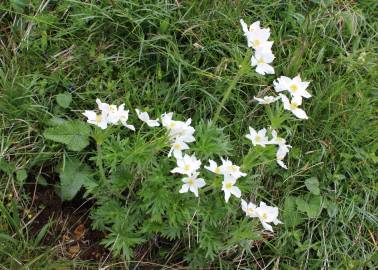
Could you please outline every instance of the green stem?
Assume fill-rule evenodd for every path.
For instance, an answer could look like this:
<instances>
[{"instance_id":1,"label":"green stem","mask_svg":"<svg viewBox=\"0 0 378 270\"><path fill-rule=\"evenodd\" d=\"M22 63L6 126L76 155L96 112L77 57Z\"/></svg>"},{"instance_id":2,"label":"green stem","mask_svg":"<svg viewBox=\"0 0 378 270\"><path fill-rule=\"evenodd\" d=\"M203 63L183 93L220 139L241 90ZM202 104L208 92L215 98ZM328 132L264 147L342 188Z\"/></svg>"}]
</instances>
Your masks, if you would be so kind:
<instances>
[{"instance_id":1,"label":"green stem","mask_svg":"<svg viewBox=\"0 0 378 270\"><path fill-rule=\"evenodd\" d=\"M97 144L97 165L99 169L100 175L101 180L105 183L107 182L107 180L104 169L102 161L102 156L101 145L99 144Z\"/></svg>"},{"instance_id":2,"label":"green stem","mask_svg":"<svg viewBox=\"0 0 378 270\"><path fill-rule=\"evenodd\" d=\"M248 51L245 56L239 70L232 81L231 82L229 86L225 91L222 98L221 102L218 106L215 114L213 118L213 122L216 123L219 117L221 111L224 107L232 91L235 87L239 80L247 69L246 67L249 66L249 62L252 52L253 51Z\"/></svg>"}]
</instances>

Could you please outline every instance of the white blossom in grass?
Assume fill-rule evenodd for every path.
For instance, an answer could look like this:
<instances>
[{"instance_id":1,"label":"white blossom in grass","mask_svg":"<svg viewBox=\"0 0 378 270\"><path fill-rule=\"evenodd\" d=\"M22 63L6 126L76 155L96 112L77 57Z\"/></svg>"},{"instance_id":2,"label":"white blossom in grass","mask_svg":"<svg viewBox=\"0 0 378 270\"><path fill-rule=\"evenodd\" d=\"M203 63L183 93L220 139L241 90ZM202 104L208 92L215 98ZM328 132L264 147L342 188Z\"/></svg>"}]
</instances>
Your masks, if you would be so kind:
<instances>
[{"instance_id":1,"label":"white blossom in grass","mask_svg":"<svg viewBox=\"0 0 378 270\"><path fill-rule=\"evenodd\" d=\"M169 135L172 141L178 139L184 142L188 143L193 142L195 141L195 137L193 135L195 131L195 130L190 124L191 119L189 119L185 122L179 121L171 121L171 125L174 124L174 127L169 129Z\"/></svg>"},{"instance_id":2,"label":"white blossom in grass","mask_svg":"<svg viewBox=\"0 0 378 270\"><path fill-rule=\"evenodd\" d=\"M257 215L256 210L257 206L251 202L247 203L245 200L241 199L241 205L242 209L246 214L246 216L251 217L257 217Z\"/></svg>"},{"instance_id":3,"label":"white blossom in grass","mask_svg":"<svg viewBox=\"0 0 378 270\"><path fill-rule=\"evenodd\" d=\"M189 143L195 141L195 137L193 135L195 131L195 129L194 128L190 126L191 122L191 119L189 119L185 122L181 121L177 121L172 119L173 113L164 113L161 117L161 121L163 126L168 130L168 134L170 138L171 141L175 141L177 139L181 140L183 142Z\"/></svg>"},{"instance_id":4,"label":"white blossom in grass","mask_svg":"<svg viewBox=\"0 0 378 270\"><path fill-rule=\"evenodd\" d=\"M178 159L181 159L182 157L182 151L185 150L189 149L189 146L184 142L178 139L171 145L171 148L168 154L168 158L169 157L173 154L174 157Z\"/></svg>"},{"instance_id":5,"label":"white blossom in grass","mask_svg":"<svg viewBox=\"0 0 378 270\"><path fill-rule=\"evenodd\" d=\"M186 154L181 158L177 159L177 167L172 170L171 172L174 173L184 174L189 176L196 172L200 167L201 165L201 161L196 158L194 154L191 156L190 156Z\"/></svg>"},{"instance_id":6,"label":"white blossom in grass","mask_svg":"<svg viewBox=\"0 0 378 270\"><path fill-rule=\"evenodd\" d=\"M210 159L209 162L209 166L204 166L204 168L216 174L222 174L222 170L221 169L217 164L215 161Z\"/></svg>"},{"instance_id":7,"label":"white blossom in grass","mask_svg":"<svg viewBox=\"0 0 378 270\"><path fill-rule=\"evenodd\" d=\"M87 122L91 124L95 125L101 128L102 129L106 129L108 125L108 120L106 114L103 113L99 114L95 114L97 113L91 110L86 110L83 114L86 118L87 116Z\"/></svg>"},{"instance_id":8,"label":"white blossom in grass","mask_svg":"<svg viewBox=\"0 0 378 270\"><path fill-rule=\"evenodd\" d=\"M279 208L266 205L264 202L260 202L260 205L255 210L257 216L265 229L270 231L273 232L273 228L272 227L269 223L273 223L275 225L282 223L278 218L278 209Z\"/></svg>"},{"instance_id":9,"label":"white blossom in grass","mask_svg":"<svg viewBox=\"0 0 378 270\"><path fill-rule=\"evenodd\" d=\"M206 183L203 178L198 178L199 173L197 172L196 172L191 175L182 179L183 184L181 189L178 191L181 193L185 193L189 191L189 190L194 193L194 194L197 198L199 196L198 191L198 189L203 187L207 184Z\"/></svg>"},{"instance_id":10,"label":"white blossom in grass","mask_svg":"<svg viewBox=\"0 0 378 270\"><path fill-rule=\"evenodd\" d=\"M259 145L263 147L265 147L266 144L268 144L268 138L266 135L266 129L264 128L260 130L257 132L254 128L250 127L249 126L249 131L250 133L246 135L246 138L250 140L254 146Z\"/></svg>"},{"instance_id":11,"label":"white blossom in grass","mask_svg":"<svg viewBox=\"0 0 378 270\"><path fill-rule=\"evenodd\" d=\"M238 198L242 197L241 196L241 192L240 190L236 185L235 187L236 180L235 178L229 175L225 175L222 184L222 190L224 191L225 199L226 203L228 203L230 196L233 195Z\"/></svg>"},{"instance_id":12,"label":"white blossom in grass","mask_svg":"<svg viewBox=\"0 0 378 270\"><path fill-rule=\"evenodd\" d=\"M256 72L262 75L269 74L274 74L274 68L270 65L268 64L272 63L275 57L270 50L257 50L255 54L251 58L251 65L252 67L256 67Z\"/></svg>"},{"instance_id":13,"label":"white blossom in grass","mask_svg":"<svg viewBox=\"0 0 378 270\"><path fill-rule=\"evenodd\" d=\"M283 144L279 144L278 151L277 149L276 156L276 160L277 162L282 168L287 169L287 167L283 161L284 157L285 158L289 151L289 147L290 148L292 147L289 145Z\"/></svg>"},{"instance_id":14,"label":"white blossom in grass","mask_svg":"<svg viewBox=\"0 0 378 270\"><path fill-rule=\"evenodd\" d=\"M170 113L163 113L161 116L161 120L162 126L166 127L167 128L169 127L171 120L172 122L173 112L168 112Z\"/></svg>"},{"instance_id":15,"label":"white blossom in grass","mask_svg":"<svg viewBox=\"0 0 378 270\"><path fill-rule=\"evenodd\" d=\"M262 28L260 27L260 23L261 22L257 21L250 25L249 29L246 23L241 18L240 23L241 23L244 34L247 38L247 43L248 47L251 47L257 51L270 50L273 43L273 42L268 41L268 40L270 36L270 29L268 28Z\"/></svg>"},{"instance_id":16,"label":"white blossom in grass","mask_svg":"<svg viewBox=\"0 0 378 270\"><path fill-rule=\"evenodd\" d=\"M271 132L272 136L272 139L267 143L277 145L282 145L286 144L286 140L283 138L278 136L277 131L273 129Z\"/></svg>"},{"instance_id":17,"label":"white blossom in grass","mask_svg":"<svg viewBox=\"0 0 378 270\"><path fill-rule=\"evenodd\" d=\"M150 118L147 112L142 112L138 109L135 109L136 112L139 119L144 122L150 127L156 127L160 125L158 120L156 119L157 120L150 119Z\"/></svg>"},{"instance_id":18,"label":"white blossom in grass","mask_svg":"<svg viewBox=\"0 0 378 270\"><path fill-rule=\"evenodd\" d=\"M105 112L106 114L110 111L109 110L110 105L106 103L100 102L102 101L98 98L97 97L96 102L100 111Z\"/></svg>"},{"instance_id":19,"label":"white blossom in grass","mask_svg":"<svg viewBox=\"0 0 378 270\"><path fill-rule=\"evenodd\" d=\"M127 123L129 115L129 110L124 110L124 104L121 104L118 108L117 112L115 114L114 118L119 120L115 123L118 123L118 121L124 126L127 128L132 130L135 131L135 127L134 126Z\"/></svg>"},{"instance_id":20,"label":"white blossom in grass","mask_svg":"<svg viewBox=\"0 0 378 270\"><path fill-rule=\"evenodd\" d=\"M308 119L308 117L305 111L299 108L299 107L302 103L302 97L300 96L294 96L291 101L284 95L282 94L280 94L284 107L285 110L288 110L292 112L297 118L302 119Z\"/></svg>"},{"instance_id":21,"label":"white blossom in grass","mask_svg":"<svg viewBox=\"0 0 378 270\"><path fill-rule=\"evenodd\" d=\"M291 79L291 78L284 76L279 77L276 81L273 82L275 89L277 92L288 91L294 97L299 97L310 98L311 94L306 90L309 85L309 82L302 82L300 75L297 75L297 76Z\"/></svg>"},{"instance_id":22,"label":"white blossom in grass","mask_svg":"<svg viewBox=\"0 0 378 270\"><path fill-rule=\"evenodd\" d=\"M254 101L255 100L259 103L257 104L266 105L272 103L280 99L279 95L278 97L270 96L263 96L265 97L261 98L254 97Z\"/></svg>"},{"instance_id":23,"label":"white blossom in grass","mask_svg":"<svg viewBox=\"0 0 378 270\"><path fill-rule=\"evenodd\" d=\"M228 175L235 179L235 180L241 177L243 177L247 175L247 174L240 171L240 167L236 165L233 164L232 161L231 161L227 159L226 160L222 159L222 165L220 166L220 170L223 175L228 176Z\"/></svg>"}]
</instances>

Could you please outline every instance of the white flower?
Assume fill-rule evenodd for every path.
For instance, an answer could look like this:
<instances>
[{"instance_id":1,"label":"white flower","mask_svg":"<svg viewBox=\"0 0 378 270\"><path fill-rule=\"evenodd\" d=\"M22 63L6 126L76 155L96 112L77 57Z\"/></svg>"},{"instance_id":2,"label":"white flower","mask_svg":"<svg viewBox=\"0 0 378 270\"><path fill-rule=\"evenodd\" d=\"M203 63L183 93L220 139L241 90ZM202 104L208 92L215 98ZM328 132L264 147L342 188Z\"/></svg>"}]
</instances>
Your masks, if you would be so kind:
<instances>
[{"instance_id":1,"label":"white flower","mask_svg":"<svg viewBox=\"0 0 378 270\"><path fill-rule=\"evenodd\" d=\"M226 204L228 202L231 195L232 194L238 198L242 197L241 196L241 192L240 190L236 185L235 187L236 180L235 178L229 175L225 175L224 179L222 183L222 189L224 192Z\"/></svg>"},{"instance_id":2,"label":"white flower","mask_svg":"<svg viewBox=\"0 0 378 270\"><path fill-rule=\"evenodd\" d=\"M201 161L196 158L194 154L191 156L185 154L183 158L179 159L177 159L177 167L175 168L170 172L175 173L185 174L189 176L196 172L200 167L201 165Z\"/></svg>"},{"instance_id":3,"label":"white flower","mask_svg":"<svg viewBox=\"0 0 378 270\"><path fill-rule=\"evenodd\" d=\"M109 104L101 102L102 101L98 98L97 97L96 102L97 103L99 110L102 110L100 111L105 112L107 114L109 110L109 106L110 106Z\"/></svg>"},{"instance_id":4,"label":"white flower","mask_svg":"<svg viewBox=\"0 0 378 270\"><path fill-rule=\"evenodd\" d=\"M267 206L264 202L260 202L260 206L255 209L257 216L265 229L270 231L273 232L272 226L268 224L273 222L274 226L275 225L282 223L278 218L278 209L277 207Z\"/></svg>"},{"instance_id":5,"label":"white flower","mask_svg":"<svg viewBox=\"0 0 378 270\"><path fill-rule=\"evenodd\" d=\"M171 120L172 122L173 112L168 112L170 113L166 113L162 114L161 118L162 126L163 126L167 128L169 127Z\"/></svg>"},{"instance_id":6,"label":"white flower","mask_svg":"<svg viewBox=\"0 0 378 270\"><path fill-rule=\"evenodd\" d=\"M185 122L172 120L173 113L165 113L161 116L162 124L163 126L167 128L169 137L171 141L175 141L177 139L182 140L180 141L188 143L196 141L193 135L195 131L195 129L194 128L190 126L191 122L191 119L189 119Z\"/></svg>"},{"instance_id":7,"label":"white flower","mask_svg":"<svg viewBox=\"0 0 378 270\"><path fill-rule=\"evenodd\" d=\"M160 125L158 120L157 119L155 120L150 119L150 118L147 112L142 112L138 109L135 109L136 112L139 119L144 122L150 127L155 127Z\"/></svg>"},{"instance_id":8,"label":"white flower","mask_svg":"<svg viewBox=\"0 0 378 270\"><path fill-rule=\"evenodd\" d=\"M274 102L280 99L279 95L278 97L270 96L264 96L263 98L259 98L255 97L254 98L259 104L266 105Z\"/></svg>"},{"instance_id":9,"label":"white flower","mask_svg":"<svg viewBox=\"0 0 378 270\"><path fill-rule=\"evenodd\" d=\"M209 166L204 166L204 168L216 174L222 174L222 170L221 169L217 164L216 162L210 159L209 162Z\"/></svg>"},{"instance_id":10,"label":"white flower","mask_svg":"<svg viewBox=\"0 0 378 270\"><path fill-rule=\"evenodd\" d=\"M284 107L285 110L288 110L292 112L297 118L304 119L308 119L308 117L305 111L299 108L299 107L302 103L302 99L301 96L294 96L291 101L284 95L282 94L280 94Z\"/></svg>"},{"instance_id":11,"label":"white flower","mask_svg":"<svg viewBox=\"0 0 378 270\"><path fill-rule=\"evenodd\" d=\"M274 74L274 68L270 65L268 64L272 63L275 57L270 50L257 50L255 54L251 59L251 63L252 67L256 67L256 72L262 75L269 74Z\"/></svg>"},{"instance_id":12,"label":"white flower","mask_svg":"<svg viewBox=\"0 0 378 270\"><path fill-rule=\"evenodd\" d=\"M247 203L246 201L242 199L241 201L241 205L242 209L246 214L246 216L251 217L257 217L257 215L256 210L257 206L251 202Z\"/></svg>"},{"instance_id":13,"label":"white flower","mask_svg":"<svg viewBox=\"0 0 378 270\"><path fill-rule=\"evenodd\" d=\"M279 144L279 147L276 153L276 160L277 162L282 168L287 169L287 166L284 164L283 160L288 153L289 152L289 148L291 148L291 146L284 143L283 144Z\"/></svg>"},{"instance_id":14,"label":"white flower","mask_svg":"<svg viewBox=\"0 0 378 270\"><path fill-rule=\"evenodd\" d=\"M191 118L189 120L185 122L179 121L171 121L170 125L171 125L175 126L169 129L168 128L169 133L169 137L173 140L179 139L180 140L187 143L193 142L195 141L195 137L193 135L195 131L195 129L194 128L190 126L190 122Z\"/></svg>"},{"instance_id":15,"label":"white flower","mask_svg":"<svg viewBox=\"0 0 378 270\"><path fill-rule=\"evenodd\" d=\"M93 124L101 128L102 129L106 129L107 127L108 121L106 115L107 114L102 113L100 114L96 114L96 112L89 110L87 110L82 114L88 118L87 121L88 123Z\"/></svg>"},{"instance_id":16,"label":"white flower","mask_svg":"<svg viewBox=\"0 0 378 270\"><path fill-rule=\"evenodd\" d=\"M198 189L203 187L207 184L206 183L203 178L197 178L199 173L197 172L192 175L189 176L182 179L183 184L181 189L178 191L181 193L185 193L189 191L189 190L194 193L197 198L198 196Z\"/></svg>"},{"instance_id":17,"label":"white flower","mask_svg":"<svg viewBox=\"0 0 378 270\"><path fill-rule=\"evenodd\" d=\"M254 128L250 127L249 128L250 133L246 135L246 139L247 137L251 141L254 146L259 145L263 147L265 147L266 144L268 144L268 138L266 135L266 129L264 128L260 130L257 133L256 130Z\"/></svg>"},{"instance_id":18,"label":"white flower","mask_svg":"<svg viewBox=\"0 0 378 270\"><path fill-rule=\"evenodd\" d=\"M290 94L294 97L299 97L310 98L311 94L306 90L309 85L309 82L302 82L300 75L298 75L292 79L288 77L284 76L279 77L277 80L273 82L276 91L278 92L285 91L285 90L290 92Z\"/></svg>"},{"instance_id":19,"label":"white flower","mask_svg":"<svg viewBox=\"0 0 378 270\"><path fill-rule=\"evenodd\" d=\"M273 42L268 41L270 34L270 29L268 28L260 28L260 22L258 21L255 22L248 28L247 24L245 23L243 19L241 19L240 22L241 23L244 34L247 38L247 41L248 47L253 47L256 51L270 50L273 43Z\"/></svg>"},{"instance_id":20,"label":"white flower","mask_svg":"<svg viewBox=\"0 0 378 270\"><path fill-rule=\"evenodd\" d=\"M173 152L173 156L178 159L182 158L182 151L185 150L189 149L189 147L186 143L179 140L176 140L172 145L170 150L168 154L168 156L169 158L172 154Z\"/></svg>"},{"instance_id":21,"label":"white flower","mask_svg":"<svg viewBox=\"0 0 378 270\"><path fill-rule=\"evenodd\" d=\"M127 123L129 112L129 110L124 110L124 104L121 104L116 112L113 117L119 120L116 123L119 121L124 126L134 131L135 131L135 127L134 126Z\"/></svg>"},{"instance_id":22,"label":"white flower","mask_svg":"<svg viewBox=\"0 0 378 270\"><path fill-rule=\"evenodd\" d=\"M222 159L222 165L220 166L220 170L223 175L226 176L230 176L236 180L238 178L246 176L247 174L240 171L240 167L233 164L232 161L228 160L229 159L225 160Z\"/></svg>"},{"instance_id":23,"label":"white flower","mask_svg":"<svg viewBox=\"0 0 378 270\"><path fill-rule=\"evenodd\" d=\"M269 142L269 144L279 145L286 144L286 140L283 138L278 136L277 131L273 129L271 132L272 136L272 138Z\"/></svg>"}]
</instances>

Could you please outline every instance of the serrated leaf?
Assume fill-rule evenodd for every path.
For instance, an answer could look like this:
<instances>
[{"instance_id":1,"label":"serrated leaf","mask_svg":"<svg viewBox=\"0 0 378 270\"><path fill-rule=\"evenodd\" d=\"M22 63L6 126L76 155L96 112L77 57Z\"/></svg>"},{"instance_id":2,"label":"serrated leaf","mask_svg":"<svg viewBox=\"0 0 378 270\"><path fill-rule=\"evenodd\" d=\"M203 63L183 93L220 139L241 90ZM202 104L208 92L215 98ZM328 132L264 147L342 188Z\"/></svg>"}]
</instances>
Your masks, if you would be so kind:
<instances>
[{"instance_id":1,"label":"serrated leaf","mask_svg":"<svg viewBox=\"0 0 378 270\"><path fill-rule=\"evenodd\" d=\"M57 142L62 143L67 145L68 149L75 151L79 151L85 148L89 143L89 138L91 130L89 126L88 126L83 122L79 120L72 121L67 121L56 127L48 128L44 133L45 138Z\"/></svg>"},{"instance_id":2,"label":"serrated leaf","mask_svg":"<svg viewBox=\"0 0 378 270\"><path fill-rule=\"evenodd\" d=\"M61 106L63 108L68 108L72 100L72 96L71 93L67 92L66 92L57 95L56 100L59 106Z\"/></svg>"},{"instance_id":3,"label":"serrated leaf","mask_svg":"<svg viewBox=\"0 0 378 270\"><path fill-rule=\"evenodd\" d=\"M316 177L312 177L305 180L305 185L310 192L315 195L319 195L320 194L319 183L318 179Z\"/></svg>"},{"instance_id":4,"label":"serrated leaf","mask_svg":"<svg viewBox=\"0 0 378 270\"><path fill-rule=\"evenodd\" d=\"M87 165L81 163L81 161L77 159L71 159L64 162L64 167L62 166L60 170L60 194L62 200L72 200L76 195L84 184L88 182L92 182L93 181L92 177L92 173L90 169Z\"/></svg>"}]
</instances>

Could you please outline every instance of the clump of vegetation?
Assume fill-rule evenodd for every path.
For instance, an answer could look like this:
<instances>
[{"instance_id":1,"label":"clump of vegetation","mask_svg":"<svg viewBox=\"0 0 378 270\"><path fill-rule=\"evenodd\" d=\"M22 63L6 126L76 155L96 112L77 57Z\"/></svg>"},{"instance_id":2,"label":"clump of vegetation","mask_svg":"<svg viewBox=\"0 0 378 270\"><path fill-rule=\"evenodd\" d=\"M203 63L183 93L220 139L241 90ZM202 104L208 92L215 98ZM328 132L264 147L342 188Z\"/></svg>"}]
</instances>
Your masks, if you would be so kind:
<instances>
[{"instance_id":1,"label":"clump of vegetation","mask_svg":"<svg viewBox=\"0 0 378 270\"><path fill-rule=\"evenodd\" d=\"M214 1L193 2L117 1L80 2L70 1L10 1L0 4L0 110L1 114L0 197L0 259L2 267L23 269L65 266L88 267L92 265L67 257L57 245L68 236L57 233L53 225L59 222L56 216L50 216L50 222L34 227L47 205L37 205L36 194L45 189L53 191L63 202L62 207L76 201L90 205L88 228L83 231L96 230L104 236L98 240L112 254L97 258L101 267L120 262L124 265L188 266L192 268L211 266L229 268L241 267L261 269L273 266L282 269L311 268L374 268L375 232L377 225L375 175L377 159L376 91L377 77L376 4L326 1L286 3L275 1L229 3ZM68 253L77 257L84 252L79 245L69 247ZM249 26L242 19L256 22Z\"/></svg>"}]
</instances>

